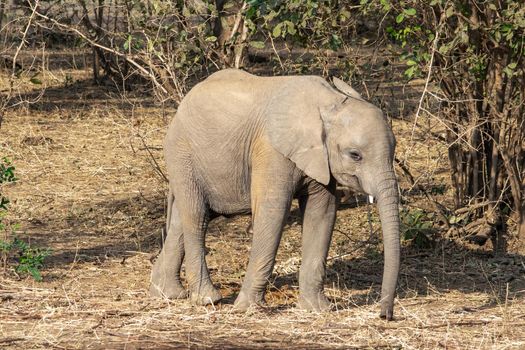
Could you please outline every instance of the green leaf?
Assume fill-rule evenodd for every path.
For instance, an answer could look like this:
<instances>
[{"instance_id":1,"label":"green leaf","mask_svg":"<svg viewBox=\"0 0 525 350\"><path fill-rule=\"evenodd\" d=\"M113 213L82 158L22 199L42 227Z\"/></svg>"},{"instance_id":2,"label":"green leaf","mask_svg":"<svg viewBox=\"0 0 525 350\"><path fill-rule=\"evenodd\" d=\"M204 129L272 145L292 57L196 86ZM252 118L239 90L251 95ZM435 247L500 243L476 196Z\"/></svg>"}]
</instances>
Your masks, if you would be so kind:
<instances>
[{"instance_id":1,"label":"green leaf","mask_svg":"<svg viewBox=\"0 0 525 350\"><path fill-rule=\"evenodd\" d=\"M461 31L459 35L459 42L465 44L469 42L469 36L467 32L465 31Z\"/></svg>"},{"instance_id":2,"label":"green leaf","mask_svg":"<svg viewBox=\"0 0 525 350\"><path fill-rule=\"evenodd\" d=\"M234 2L228 2L228 1L224 4L223 9L227 9L231 8L235 5Z\"/></svg>"},{"instance_id":3,"label":"green leaf","mask_svg":"<svg viewBox=\"0 0 525 350\"><path fill-rule=\"evenodd\" d=\"M335 51L339 49L340 48L342 44L342 40L341 39L338 35L334 34L333 33L330 42L330 48Z\"/></svg>"},{"instance_id":4,"label":"green leaf","mask_svg":"<svg viewBox=\"0 0 525 350\"><path fill-rule=\"evenodd\" d=\"M278 13L275 11L274 10L270 11L265 17L264 15L264 19L268 22L272 21L274 18L278 16Z\"/></svg>"},{"instance_id":5,"label":"green leaf","mask_svg":"<svg viewBox=\"0 0 525 350\"><path fill-rule=\"evenodd\" d=\"M459 216L452 215L454 216L449 217L448 222L449 220L449 224L455 224L459 222L460 222L460 220Z\"/></svg>"},{"instance_id":6,"label":"green leaf","mask_svg":"<svg viewBox=\"0 0 525 350\"><path fill-rule=\"evenodd\" d=\"M512 62L503 69L503 71L509 78L513 76L515 72L514 73L515 68L516 70L517 64L516 62Z\"/></svg>"},{"instance_id":7,"label":"green leaf","mask_svg":"<svg viewBox=\"0 0 525 350\"><path fill-rule=\"evenodd\" d=\"M217 37L215 36L210 36L206 38L205 41L208 42L215 42L217 41Z\"/></svg>"},{"instance_id":8,"label":"green leaf","mask_svg":"<svg viewBox=\"0 0 525 350\"><path fill-rule=\"evenodd\" d=\"M274 38L279 38L277 37L281 36L282 31L282 27L283 23L278 23L274 28L272 32L272 34Z\"/></svg>"},{"instance_id":9,"label":"green leaf","mask_svg":"<svg viewBox=\"0 0 525 350\"><path fill-rule=\"evenodd\" d=\"M40 272L37 268L33 267L27 267L28 272L29 272L34 279L35 281L40 282L42 281L42 277Z\"/></svg>"},{"instance_id":10,"label":"green leaf","mask_svg":"<svg viewBox=\"0 0 525 350\"><path fill-rule=\"evenodd\" d=\"M410 79L414 77L416 70L417 66L413 65L415 66L412 66L406 70L405 69L404 75Z\"/></svg>"},{"instance_id":11,"label":"green leaf","mask_svg":"<svg viewBox=\"0 0 525 350\"><path fill-rule=\"evenodd\" d=\"M35 77L32 77L30 80L30 82L36 85L41 85L42 83L43 82L39 79Z\"/></svg>"},{"instance_id":12,"label":"green leaf","mask_svg":"<svg viewBox=\"0 0 525 350\"><path fill-rule=\"evenodd\" d=\"M148 40L147 43L147 47L149 52L155 51L154 50L154 42L152 40Z\"/></svg>"},{"instance_id":13,"label":"green leaf","mask_svg":"<svg viewBox=\"0 0 525 350\"><path fill-rule=\"evenodd\" d=\"M350 12L346 10L342 10L339 15L340 16L340 20L343 21L344 21L350 18L351 16Z\"/></svg>"},{"instance_id":14,"label":"green leaf","mask_svg":"<svg viewBox=\"0 0 525 350\"><path fill-rule=\"evenodd\" d=\"M450 18L453 14L454 16L454 8L453 6L449 6L446 10L445 14L446 18Z\"/></svg>"},{"instance_id":15,"label":"green leaf","mask_svg":"<svg viewBox=\"0 0 525 350\"><path fill-rule=\"evenodd\" d=\"M294 23L290 21L286 21L287 27L287 32L292 35L295 35L297 31L295 28L295 27Z\"/></svg>"},{"instance_id":16,"label":"green leaf","mask_svg":"<svg viewBox=\"0 0 525 350\"><path fill-rule=\"evenodd\" d=\"M402 22L403 22L404 18L404 14L402 13L400 13L396 18L396 23L398 23L398 24Z\"/></svg>"},{"instance_id":17,"label":"green leaf","mask_svg":"<svg viewBox=\"0 0 525 350\"><path fill-rule=\"evenodd\" d=\"M499 42L501 39L501 32L497 31L494 33L494 37L497 42Z\"/></svg>"},{"instance_id":18,"label":"green leaf","mask_svg":"<svg viewBox=\"0 0 525 350\"><path fill-rule=\"evenodd\" d=\"M128 37L124 43L123 46L124 49L127 50L131 47L132 36L130 35L128 35Z\"/></svg>"},{"instance_id":19,"label":"green leaf","mask_svg":"<svg viewBox=\"0 0 525 350\"><path fill-rule=\"evenodd\" d=\"M246 11L245 16L248 19L250 19L256 15L257 9L256 7L251 7Z\"/></svg>"},{"instance_id":20,"label":"green leaf","mask_svg":"<svg viewBox=\"0 0 525 350\"><path fill-rule=\"evenodd\" d=\"M4 197L0 197L0 209L7 210L7 207L10 202L9 199L8 199Z\"/></svg>"},{"instance_id":21,"label":"green leaf","mask_svg":"<svg viewBox=\"0 0 525 350\"><path fill-rule=\"evenodd\" d=\"M407 60L406 64L409 66L412 66L417 65L417 62L411 59Z\"/></svg>"},{"instance_id":22,"label":"green leaf","mask_svg":"<svg viewBox=\"0 0 525 350\"><path fill-rule=\"evenodd\" d=\"M390 10L391 9L391 5L389 1L387 0L380 0L380 2L383 7L383 11L386 12Z\"/></svg>"},{"instance_id":23,"label":"green leaf","mask_svg":"<svg viewBox=\"0 0 525 350\"><path fill-rule=\"evenodd\" d=\"M408 8L410 9L406 9L402 12L406 15L409 16L414 16L416 13L416 9L414 8Z\"/></svg>"},{"instance_id":24,"label":"green leaf","mask_svg":"<svg viewBox=\"0 0 525 350\"><path fill-rule=\"evenodd\" d=\"M452 41L450 42L440 46L438 50L440 54L445 55L449 53L452 49L454 45L454 42Z\"/></svg>"},{"instance_id":25,"label":"green leaf","mask_svg":"<svg viewBox=\"0 0 525 350\"><path fill-rule=\"evenodd\" d=\"M258 49L264 49L265 45L265 43L261 41L250 41L249 44L251 46Z\"/></svg>"}]
</instances>

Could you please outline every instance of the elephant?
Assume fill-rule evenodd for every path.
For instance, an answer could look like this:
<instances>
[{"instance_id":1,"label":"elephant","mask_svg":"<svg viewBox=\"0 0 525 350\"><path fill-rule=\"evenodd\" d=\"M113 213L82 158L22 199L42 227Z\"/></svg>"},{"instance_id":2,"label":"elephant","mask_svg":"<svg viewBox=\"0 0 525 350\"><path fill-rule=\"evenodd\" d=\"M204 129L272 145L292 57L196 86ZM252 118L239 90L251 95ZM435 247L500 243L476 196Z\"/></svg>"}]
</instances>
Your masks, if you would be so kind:
<instances>
[{"instance_id":1,"label":"elephant","mask_svg":"<svg viewBox=\"0 0 525 350\"><path fill-rule=\"evenodd\" d=\"M350 203L356 206L359 202L366 203L367 199L369 200L370 198L364 199L362 195L357 197L357 194L352 192L349 188L342 186L337 186L337 190L336 194L338 201L338 208L341 204ZM253 226L251 220L248 225L245 229L246 234L253 234Z\"/></svg>"},{"instance_id":2,"label":"elephant","mask_svg":"<svg viewBox=\"0 0 525 350\"><path fill-rule=\"evenodd\" d=\"M246 310L251 306L264 305L265 290L272 271L284 224L291 207L292 200L297 197L302 218L302 259L299 274L299 290L298 307L309 310L322 311L330 309L331 305L324 292L326 263L337 211L336 187L338 183L357 193L367 194L376 198L383 232L384 252L384 268L380 304L380 317L391 321L400 262L399 217L399 197L393 162L396 141L390 126L380 109L366 101L350 86L338 78L333 79L334 88L320 76L288 76L260 77L237 69L226 69L215 73L193 87L184 98L168 128L164 143L164 152L169 183L166 241L152 268L150 288L150 296L169 298L184 298L189 296L181 282L180 271L184 259L186 280L192 302L202 305L218 302L221 298L219 291L213 286L205 260L205 233L210 220L220 215L251 214L253 235L246 275L234 304L236 310Z\"/></svg>"}]
</instances>

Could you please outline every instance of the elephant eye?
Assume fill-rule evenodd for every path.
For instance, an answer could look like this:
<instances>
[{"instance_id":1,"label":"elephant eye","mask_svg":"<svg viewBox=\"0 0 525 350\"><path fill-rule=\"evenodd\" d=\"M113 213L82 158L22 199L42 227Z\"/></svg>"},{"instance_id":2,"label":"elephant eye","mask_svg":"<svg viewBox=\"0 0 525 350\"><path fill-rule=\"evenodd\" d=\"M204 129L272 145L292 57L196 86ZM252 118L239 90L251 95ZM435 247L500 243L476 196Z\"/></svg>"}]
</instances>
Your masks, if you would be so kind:
<instances>
[{"instance_id":1,"label":"elephant eye","mask_svg":"<svg viewBox=\"0 0 525 350\"><path fill-rule=\"evenodd\" d=\"M345 152L349 158L350 157L352 160L356 161L360 161L362 160L362 156L360 152L354 149L350 149Z\"/></svg>"}]
</instances>

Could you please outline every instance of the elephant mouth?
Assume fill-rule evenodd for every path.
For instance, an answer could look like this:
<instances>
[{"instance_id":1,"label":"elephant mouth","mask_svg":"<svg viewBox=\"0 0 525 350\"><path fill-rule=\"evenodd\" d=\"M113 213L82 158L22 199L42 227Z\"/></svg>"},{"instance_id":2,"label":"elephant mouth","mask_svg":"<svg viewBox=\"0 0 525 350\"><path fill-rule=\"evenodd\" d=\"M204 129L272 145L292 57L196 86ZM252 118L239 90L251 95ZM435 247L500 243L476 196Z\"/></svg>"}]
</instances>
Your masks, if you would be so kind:
<instances>
[{"instance_id":1,"label":"elephant mouth","mask_svg":"<svg viewBox=\"0 0 525 350\"><path fill-rule=\"evenodd\" d=\"M336 180L342 185L349 188L351 190L355 193L358 194L366 194L361 185L359 180L357 176L346 173L335 173L333 174Z\"/></svg>"}]
</instances>

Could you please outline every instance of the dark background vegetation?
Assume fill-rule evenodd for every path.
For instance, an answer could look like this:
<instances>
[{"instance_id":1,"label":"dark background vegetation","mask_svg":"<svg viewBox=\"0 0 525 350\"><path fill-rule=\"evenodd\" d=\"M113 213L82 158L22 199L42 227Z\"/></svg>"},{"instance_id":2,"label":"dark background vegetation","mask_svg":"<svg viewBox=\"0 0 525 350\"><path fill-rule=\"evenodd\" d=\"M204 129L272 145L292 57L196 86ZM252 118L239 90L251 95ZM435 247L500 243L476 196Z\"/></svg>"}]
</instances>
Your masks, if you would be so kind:
<instances>
[{"instance_id":1,"label":"dark background vegetation","mask_svg":"<svg viewBox=\"0 0 525 350\"><path fill-rule=\"evenodd\" d=\"M442 0L424 1L338 1L334 0L246 1L138 1L128 0L12 1L2 0L0 4L0 16L4 47L2 67L12 73L10 89L2 100L2 111L19 102L14 87L26 72L34 84L40 84L39 71L45 69L46 61L37 55L52 49L88 49L93 52L89 62L94 82L102 86L113 85L123 92L142 89L156 96L161 103L177 104L192 85L216 70L233 67L269 74L319 74L327 77L338 75L351 82L368 98L388 109L390 116L399 117L388 98L377 99L376 92L389 76L403 84L418 79L425 79L422 95L411 96L398 86L394 99L418 99L414 121L415 128L426 128L418 120L422 113L440 121L443 133L429 134L447 145L451 184L454 189L453 206L434 204L447 229L482 244L491 238L495 250L505 252L508 236L525 241L525 156L524 49L525 7L521 1L458 1ZM35 52L33 59L21 59L20 53L29 49ZM409 158L399 165L409 173Z\"/></svg>"}]
</instances>

